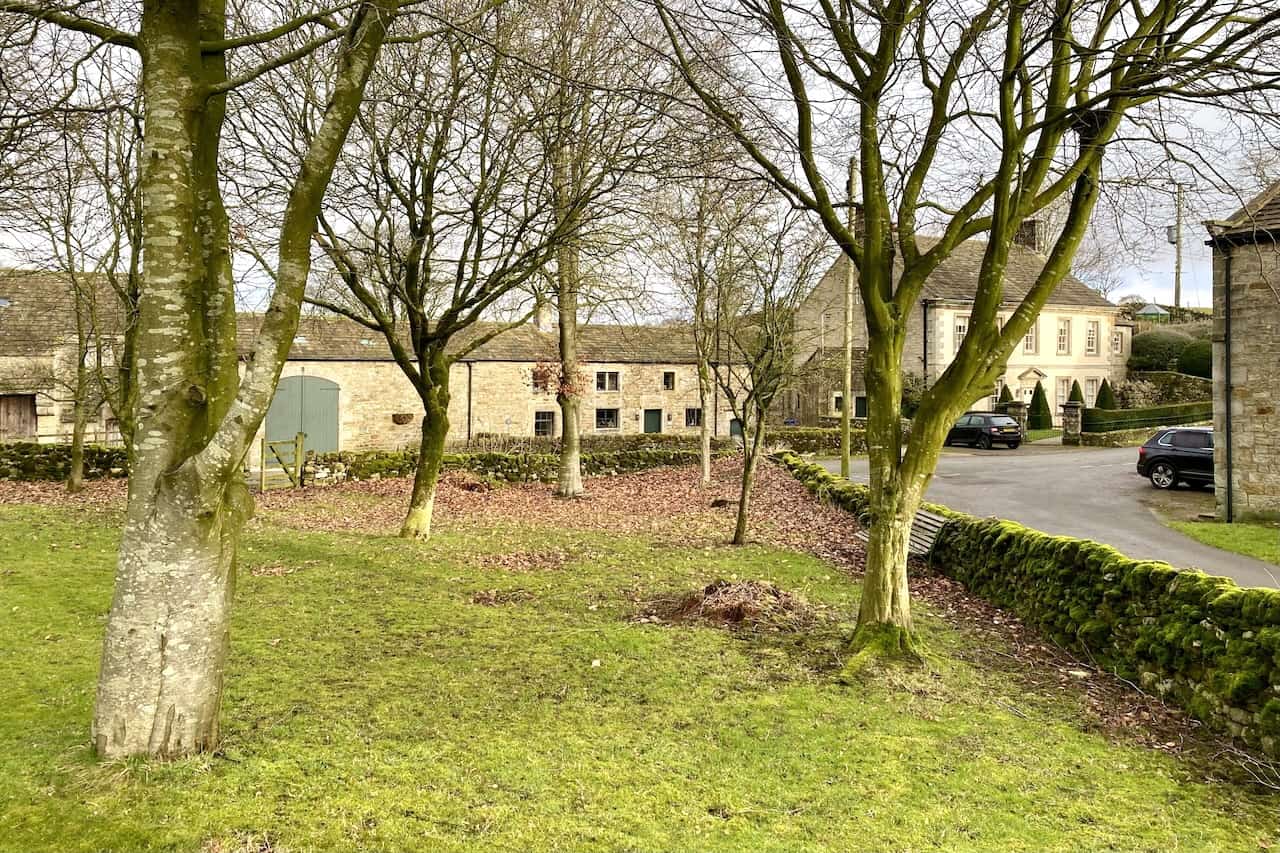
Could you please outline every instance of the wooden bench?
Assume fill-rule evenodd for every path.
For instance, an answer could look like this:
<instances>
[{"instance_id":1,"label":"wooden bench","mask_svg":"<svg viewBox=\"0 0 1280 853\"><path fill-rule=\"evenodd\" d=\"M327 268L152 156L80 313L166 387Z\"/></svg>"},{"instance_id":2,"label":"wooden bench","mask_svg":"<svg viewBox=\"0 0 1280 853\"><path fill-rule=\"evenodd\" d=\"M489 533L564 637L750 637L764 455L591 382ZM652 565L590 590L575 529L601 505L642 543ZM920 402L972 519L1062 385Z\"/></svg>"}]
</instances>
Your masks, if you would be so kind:
<instances>
[{"instance_id":1,"label":"wooden bench","mask_svg":"<svg viewBox=\"0 0 1280 853\"><path fill-rule=\"evenodd\" d=\"M947 523L948 518L921 508L914 517L909 537L908 555L919 557L927 556L942 528ZM855 538L869 543L870 533L869 529L865 528L855 533Z\"/></svg>"}]
</instances>

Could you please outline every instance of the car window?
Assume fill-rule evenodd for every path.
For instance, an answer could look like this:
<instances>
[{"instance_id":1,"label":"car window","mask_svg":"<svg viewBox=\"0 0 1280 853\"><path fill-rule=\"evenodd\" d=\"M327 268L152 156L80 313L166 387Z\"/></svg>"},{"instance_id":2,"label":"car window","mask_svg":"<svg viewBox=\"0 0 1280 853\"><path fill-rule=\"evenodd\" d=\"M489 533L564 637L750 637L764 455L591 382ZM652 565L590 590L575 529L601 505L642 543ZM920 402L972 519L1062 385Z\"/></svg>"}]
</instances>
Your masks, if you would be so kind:
<instances>
[{"instance_id":1,"label":"car window","mask_svg":"<svg viewBox=\"0 0 1280 853\"><path fill-rule=\"evenodd\" d=\"M955 425L957 427L970 426L973 420L973 416L965 415L958 420Z\"/></svg>"},{"instance_id":2,"label":"car window","mask_svg":"<svg viewBox=\"0 0 1280 853\"><path fill-rule=\"evenodd\" d=\"M1171 431L1159 434L1155 442L1162 446L1171 446L1171 441L1172 437L1175 433Z\"/></svg>"},{"instance_id":3,"label":"car window","mask_svg":"<svg viewBox=\"0 0 1280 853\"><path fill-rule=\"evenodd\" d=\"M1214 448L1213 432L1204 433L1206 441L1205 447L1210 449Z\"/></svg>"},{"instance_id":4,"label":"car window","mask_svg":"<svg viewBox=\"0 0 1280 853\"><path fill-rule=\"evenodd\" d=\"M996 416L991 419L991 423L996 426L1004 426L1017 425L1017 421L1011 417L1005 416Z\"/></svg>"},{"instance_id":5,"label":"car window","mask_svg":"<svg viewBox=\"0 0 1280 853\"><path fill-rule=\"evenodd\" d=\"M1173 447L1198 449L1208 447L1208 437L1204 432L1184 431L1180 431L1173 434L1171 443Z\"/></svg>"}]
</instances>

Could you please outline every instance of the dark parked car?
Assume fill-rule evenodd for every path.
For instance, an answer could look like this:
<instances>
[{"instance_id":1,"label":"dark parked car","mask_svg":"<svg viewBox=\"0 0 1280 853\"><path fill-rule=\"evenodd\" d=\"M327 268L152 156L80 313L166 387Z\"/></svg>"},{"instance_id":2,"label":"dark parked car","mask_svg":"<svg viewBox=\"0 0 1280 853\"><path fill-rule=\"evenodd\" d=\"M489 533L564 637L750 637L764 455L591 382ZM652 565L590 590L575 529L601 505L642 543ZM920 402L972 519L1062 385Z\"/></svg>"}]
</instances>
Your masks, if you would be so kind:
<instances>
[{"instance_id":1,"label":"dark parked car","mask_svg":"<svg viewBox=\"0 0 1280 853\"><path fill-rule=\"evenodd\" d=\"M961 443L990 450L994 443L1007 444L1012 450L1019 446L1023 438L1021 429L1017 421L1008 415L986 412L970 412L962 416L951 429L946 437L945 444Z\"/></svg>"},{"instance_id":2,"label":"dark parked car","mask_svg":"<svg viewBox=\"0 0 1280 853\"><path fill-rule=\"evenodd\" d=\"M1193 485L1212 485L1214 481L1213 433L1210 427L1177 427L1160 430L1138 449L1137 474L1149 478L1155 488L1170 489L1181 481Z\"/></svg>"}]
</instances>

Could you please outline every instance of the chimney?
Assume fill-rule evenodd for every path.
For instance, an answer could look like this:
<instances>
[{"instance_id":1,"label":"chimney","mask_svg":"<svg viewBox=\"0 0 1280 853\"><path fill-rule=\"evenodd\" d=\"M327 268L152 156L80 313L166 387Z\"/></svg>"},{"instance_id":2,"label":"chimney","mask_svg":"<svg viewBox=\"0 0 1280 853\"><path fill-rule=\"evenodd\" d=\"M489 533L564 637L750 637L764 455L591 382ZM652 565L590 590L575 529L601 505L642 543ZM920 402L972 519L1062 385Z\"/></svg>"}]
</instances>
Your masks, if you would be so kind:
<instances>
[{"instance_id":1,"label":"chimney","mask_svg":"<svg viewBox=\"0 0 1280 853\"><path fill-rule=\"evenodd\" d=\"M1044 230L1043 223L1037 219L1027 219L1020 224L1013 238L1013 243L1038 253L1043 253L1045 247Z\"/></svg>"},{"instance_id":2,"label":"chimney","mask_svg":"<svg viewBox=\"0 0 1280 853\"><path fill-rule=\"evenodd\" d=\"M555 330L556 323L550 301L540 300L536 306L532 318L532 323L537 330L544 333L549 333Z\"/></svg>"}]
</instances>

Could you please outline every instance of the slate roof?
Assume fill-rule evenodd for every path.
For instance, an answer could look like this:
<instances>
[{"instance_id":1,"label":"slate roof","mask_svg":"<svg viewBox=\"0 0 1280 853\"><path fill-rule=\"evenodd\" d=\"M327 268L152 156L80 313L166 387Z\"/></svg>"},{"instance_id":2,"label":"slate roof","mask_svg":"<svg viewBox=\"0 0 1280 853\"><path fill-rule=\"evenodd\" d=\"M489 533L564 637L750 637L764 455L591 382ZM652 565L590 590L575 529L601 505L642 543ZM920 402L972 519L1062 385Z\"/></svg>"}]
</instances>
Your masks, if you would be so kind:
<instances>
[{"instance_id":1,"label":"slate roof","mask_svg":"<svg viewBox=\"0 0 1280 853\"><path fill-rule=\"evenodd\" d=\"M74 340L76 332L73 290L68 277L60 273L5 269L0 271L0 347L0 356L38 358L50 356L60 346ZM98 304L100 321L113 324L119 321L114 294L104 278L93 282L101 289Z\"/></svg>"},{"instance_id":2,"label":"slate roof","mask_svg":"<svg viewBox=\"0 0 1280 853\"><path fill-rule=\"evenodd\" d=\"M1265 189L1225 220L1208 224L1211 233L1216 237L1251 236L1258 233L1280 232L1280 180Z\"/></svg>"},{"instance_id":3,"label":"slate roof","mask_svg":"<svg viewBox=\"0 0 1280 853\"><path fill-rule=\"evenodd\" d=\"M585 324L579 327L579 356L584 362L694 364L697 360L693 338L689 327ZM342 317L313 314L301 318L289 358L295 360L386 361L391 357L383 335ZM462 362L526 362L553 361L558 358L558 338L556 332L542 332L529 323L502 332L461 358ZM256 315L241 315L238 338L242 355L247 355L252 348L260 318ZM457 353L470 341L493 330L496 324L481 322L456 335L452 341L451 352Z\"/></svg>"},{"instance_id":4,"label":"slate roof","mask_svg":"<svg viewBox=\"0 0 1280 853\"><path fill-rule=\"evenodd\" d=\"M925 282L921 297L926 300L968 302L973 301L977 292L978 278L986 246L985 241L969 240L958 245L952 253ZM1020 302L1032 288L1047 259L1043 255L1023 246L1015 245L1010 248L1009 263L1006 271L1003 304L1014 305ZM1048 301L1047 306L1100 307L1115 307L1113 304L1073 275L1067 274ZM922 236L917 237L921 252L928 251L937 242L937 238ZM842 254L836 261L836 265L848 263Z\"/></svg>"}]
</instances>

